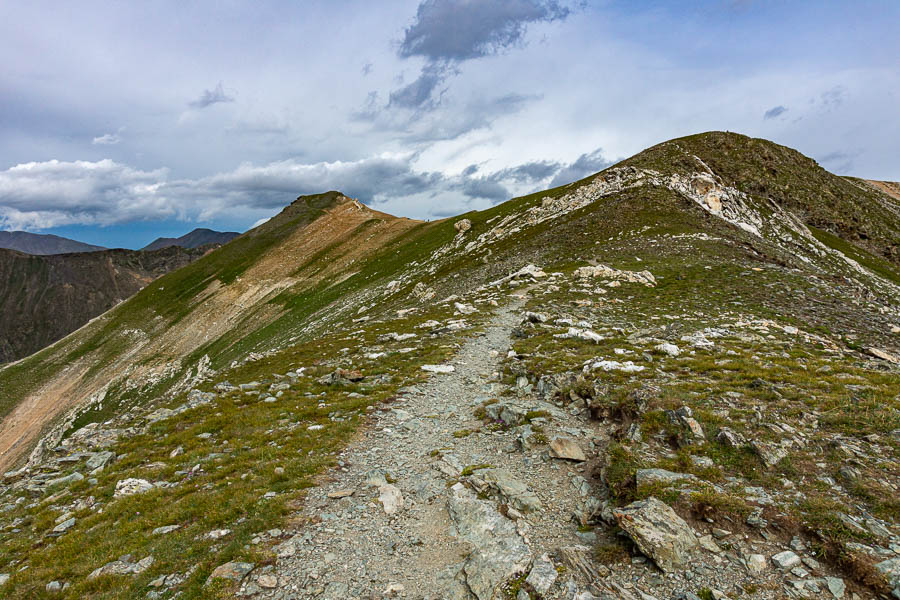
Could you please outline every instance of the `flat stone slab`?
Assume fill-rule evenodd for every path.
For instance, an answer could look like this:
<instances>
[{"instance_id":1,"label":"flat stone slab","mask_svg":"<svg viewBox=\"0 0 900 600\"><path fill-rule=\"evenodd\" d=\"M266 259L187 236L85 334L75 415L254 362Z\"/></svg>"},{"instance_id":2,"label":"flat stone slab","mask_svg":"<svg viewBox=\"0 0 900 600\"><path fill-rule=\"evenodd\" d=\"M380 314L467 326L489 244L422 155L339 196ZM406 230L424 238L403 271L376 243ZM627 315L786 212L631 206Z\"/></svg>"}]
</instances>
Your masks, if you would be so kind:
<instances>
[{"instance_id":1,"label":"flat stone slab","mask_svg":"<svg viewBox=\"0 0 900 600\"><path fill-rule=\"evenodd\" d=\"M213 579L225 579L239 582L251 572L255 566L253 563L235 562L229 562L217 567L209 576L208 582Z\"/></svg>"},{"instance_id":2,"label":"flat stone slab","mask_svg":"<svg viewBox=\"0 0 900 600\"><path fill-rule=\"evenodd\" d=\"M531 562L531 552L518 533L514 522L505 517L495 509L493 503L479 499L460 482L451 487L448 509L458 536L471 544L473 548L463 567L467 585L479 600L491 600L501 584L517 573L525 572Z\"/></svg>"}]
</instances>

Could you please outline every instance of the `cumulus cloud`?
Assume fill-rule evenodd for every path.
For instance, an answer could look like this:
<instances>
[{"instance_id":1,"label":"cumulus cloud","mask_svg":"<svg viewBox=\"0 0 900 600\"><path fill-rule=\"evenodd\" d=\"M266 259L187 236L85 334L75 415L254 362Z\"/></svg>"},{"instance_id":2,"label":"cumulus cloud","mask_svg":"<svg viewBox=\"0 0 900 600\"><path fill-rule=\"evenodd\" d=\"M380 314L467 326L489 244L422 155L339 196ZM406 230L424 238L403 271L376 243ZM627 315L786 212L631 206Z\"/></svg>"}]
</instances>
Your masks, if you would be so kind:
<instances>
[{"instance_id":1,"label":"cumulus cloud","mask_svg":"<svg viewBox=\"0 0 900 600\"><path fill-rule=\"evenodd\" d=\"M764 119L768 120L776 118L789 110L783 106L779 105L767 110L764 114Z\"/></svg>"},{"instance_id":2,"label":"cumulus cloud","mask_svg":"<svg viewBox=\"0 0 900 600\"><path fill-rule=\"evenodd\" d=\"M170 179L167 169L143 171L109 160L64 162L55 160L22 164L0 172L0 228L33 230L75 224L109 225L148 220L172 219L205 221L225 215L252 214L280 208L297 196L334 189L372 204L381 204L392 209L404 204L400 200L414 198L420 215L450 214L467 209L470 201L478 201L482 207L504 201L515 194L531 192L579 179L610 164L599 149L580 156L570 164L547 161L535 161L483 173L477 165L471 165L456 175L415 169L412 154L383 154L358 160L308 163L295 159L272 162L264 165L243 164L231 171L194 179Z\"/></svg>"},{"instance_id":3,"label":"cumulus cloud","mask_svg":"<svg viewBox=\"0 0 900 600\"><path fill-rule=\"evenodd\" d=\"M166 197L162 188L167 175L167 170L140 171L107 159L95 162L83 161L65 162L56 160L20 164L0 172L0 227L7 229L35 229L74 224L107 224L179 216L184 215L177 203Z\"/></svg>"},{"instance_id":4,"label":"cumulus cloud","mask_svg":"<svg viewBox=\"0 0 900 600\"><path fill-rule=\"evenodd\" d=\"M389 98L389 106L411 109L426 110L438 105L445 81L451 76L459 72L459 65L466 61L496 54L523 43L528 24L566 19L570 11L555 0L498 0L490 2L475 0L424 0L418 7L414 23L405 31L397 53L402 58L421 57L427 60L419 75L414 81L392 92Z\"/></svg>"},{"instance_id":5,"label":"cumulus cloud","mask_svg":"<svg viewBox=\"0 0 900 600\"><path fill-rule=\"evenodd\" d=\"M203 109L217 103L226 103L235 102L235 97L227 95L224 90L222 82L219 82L215 88L211 90L207 89L195 100L188 103L189 107L196 109Z\"/></svg>"}]
</instances>

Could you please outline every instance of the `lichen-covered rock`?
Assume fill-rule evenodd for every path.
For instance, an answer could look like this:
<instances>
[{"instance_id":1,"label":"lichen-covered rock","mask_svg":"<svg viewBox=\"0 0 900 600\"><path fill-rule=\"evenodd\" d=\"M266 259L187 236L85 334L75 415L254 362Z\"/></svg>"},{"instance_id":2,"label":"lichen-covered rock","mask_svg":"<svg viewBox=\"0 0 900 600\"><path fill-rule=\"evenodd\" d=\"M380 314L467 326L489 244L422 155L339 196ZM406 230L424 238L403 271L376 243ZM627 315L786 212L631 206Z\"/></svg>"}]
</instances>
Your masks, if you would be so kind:
<instances>
[{"instance_id":1,"label":"lichen-covered rock","mask_svg":"<svg viewBox=\"0 0 900 600\"><path fill-rule=\"evenodd\" d=\"M451 488L448 509L458 536L471 544L473 548L463 567L467 585L479 600L491 600L500 585L516 574L525 571L531 562L531 553L519 534L514 523L498 512L491 502L480 500L462 484L458 483Z\"/></svg>"},{"instance_id":2,"label":"lichen-covered rock","mask_svg":"<svg viewBox=\"0 0 900 600\"><path fill-rule=\"evenodd\" d=\"M543 509L541 501L536 494L523 483L516 479L507 471L503 469L487 469L480 473L481 477L505 499L513 507L524 512L533 512Z\"/></svg>"},{"instance_id":3,"label":"lichen-covered rock","mask_svg":"<svg viewBox=\"0 0 900 600\"><path fill-rule=\"evenodd\" d=\"M118 481L115 488L114 497L121 497L146 492L150 490L154 487L151 483L142 479L132 478L128 478L123 480Z\"/></svg>"},{"instance_id":4,"label":"lichen-covered rock","mask_svg":"<svg viewBox=\"0 0 900 600\"><path fill-rule=\"evenodd\" d=\"M654 497L650 497L645 500L634 502L614 512L618 525L630 536L642 553L651 558L663 571L668 572L679 569L686 565L690 559L690 552L698 546L698 541L691 527L667 505Z\"/></svg>"},{"instance_id":5,"label":"lichen-covered rock","mask_svg":"<svg viewBox=\"0 0 900 600\"><path fill-rule=\"evenodd\" d=\"M148 556L137 562L132 562L131 555L126 555L117 560L106 564L92 571L88 576L88 580L92 580L104 575L135 575L140 574L147 570L153 564L154 560L152 556Z\"/></svg>"},{"instance_id":6,"label":"lichen-covered rock","mask_svg":"<svg viewBox=\"0 0 900 600\"><path fill-rule=\"evenodd\" d=\"M237 562L229 562L217 567L210 575L207 581L215 579L226 579L234 581L240 581L253 570L255 565L251 563Z\"/></svg>"},{"instance_id":7,"label":"lichen-covered rock","mask_svg":"<svg viewBox=\"0 0 900 600\"><path fill-rule=\"evenodd\" d=\"M547 554L543 554L540 558L535 559L530 572L525 581L526 584L542 597L546 595L555 582L558 576L558 572Z\"/></svg>"}]
</instances>

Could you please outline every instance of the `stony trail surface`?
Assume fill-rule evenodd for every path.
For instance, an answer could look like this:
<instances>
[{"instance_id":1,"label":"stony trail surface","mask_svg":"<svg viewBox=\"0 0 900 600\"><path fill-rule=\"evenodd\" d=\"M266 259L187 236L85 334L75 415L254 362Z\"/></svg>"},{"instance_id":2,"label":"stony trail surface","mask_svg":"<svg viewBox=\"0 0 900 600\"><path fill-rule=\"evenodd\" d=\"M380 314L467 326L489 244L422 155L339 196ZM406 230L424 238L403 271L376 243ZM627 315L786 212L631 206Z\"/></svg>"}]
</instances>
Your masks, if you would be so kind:
<instances>
[{"instance_id":1,"label":"stony trail surface","mask_svg":"<svg viewBox=\"0 0 900 600\"><path fill-rule=\"evenodd\" d=\"M516 430L461 434L482 424L473 414L484 401L500 396L497 368L509 349L511 330L521 322L521 294L499 310L485 331L469 339L451 361L453 373L433 375L426 384L407 389L340 457L340 466L328 483L310 491L302 516L314 523L278 548L276 597L319 598L376 597L401 590L406 597L453 598L487 598L506 580L527 571L536 548L578 543L572 523L566 523L580 494L570 487L576 467L560 461L546 462L539 455L516 452ZM478 496L460 484L451 486L467 466L475 481L495 480L496 495L487 489ZM499 512L495 495L503 505L535 512L514 522ZM245 585L245 593L261 591L251 583ZM559 412L555 406L534 407ZM572 494L559 495L558 491L570 489Z\"/></svg>"}]
</instances>

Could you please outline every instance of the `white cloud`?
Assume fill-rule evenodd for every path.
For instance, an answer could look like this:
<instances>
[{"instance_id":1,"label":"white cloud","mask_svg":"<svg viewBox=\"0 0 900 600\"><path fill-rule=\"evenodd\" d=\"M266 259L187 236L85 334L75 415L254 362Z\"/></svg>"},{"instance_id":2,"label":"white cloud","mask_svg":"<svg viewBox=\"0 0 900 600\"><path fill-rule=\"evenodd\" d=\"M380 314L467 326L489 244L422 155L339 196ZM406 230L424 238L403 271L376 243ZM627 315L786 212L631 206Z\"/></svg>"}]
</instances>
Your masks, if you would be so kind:
<instances>
[{"instance_id":1,"label":"white cloud","mask_svg":"<svg viewBox=\"0 0 900 600\"><path fill-rule=\"evenodd\" d=\"M56 160L20 164L0 172L0 227L11 229L37 229L74 224L108 224L160 218L179 218L185 214L179 203L166 196L163 189L168 173L167 169L142 171L106 159L95 162L85 161L64 162Z\"/></svg>"},{"instance_id":2,"label":"white cloud","mask_svg":"<svg viewBox=\"0 0 900 600\"><path fill-rule=\"evenodd\" d=\"M258 219L260 211L271 213L300 195L336 190L399 215L428 218L489 206L517 194L545 187L552 180L578 178L607 164L599 150L568 164L550 162L525 164L493 171L483 171L474 166L454 175L418 169L411 154L384 154L351 161L305 163L295 159L273 162L263 165L242 164L233 170L195 179L172 179L167 169L143 171L106 159L94 162L84 161L67 162L55 160L22 164L0 172L0 229L39 229L76 224L114 225L138 221L169 219L206 221L225 216L244 216Z\"/></svg>"},{"instance_id":3,"label":"white cloud","mask_svg":"<svg viewBox=\"0 0 900 600\"><path fill-rule=\"evenodd\" d=\"M117 134L112 133L108 133L101 136L93 138L92 143L94 145L115 145L121 142L121 137Z\"/></svg>"}]
</instances>

